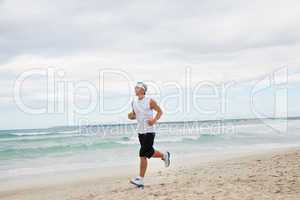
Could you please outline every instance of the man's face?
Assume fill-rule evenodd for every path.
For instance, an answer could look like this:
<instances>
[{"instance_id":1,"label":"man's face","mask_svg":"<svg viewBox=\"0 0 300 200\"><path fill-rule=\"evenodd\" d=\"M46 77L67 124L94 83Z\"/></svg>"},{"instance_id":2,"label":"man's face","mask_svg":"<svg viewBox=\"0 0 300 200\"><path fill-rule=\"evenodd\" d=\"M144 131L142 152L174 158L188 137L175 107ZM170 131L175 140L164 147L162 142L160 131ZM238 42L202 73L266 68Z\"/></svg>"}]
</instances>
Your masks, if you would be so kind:
<instances>
[{"instance_id":1,"label":"man's face","mask_svg":"<svg viewBox=\"0 0 300 200\"><path fill-rule=\"evenodd\" d=\"M135 90L136 95L139 95L144 94L144 89L140 87L137 87L136 85Z\"/></svg>"}]
</instances>

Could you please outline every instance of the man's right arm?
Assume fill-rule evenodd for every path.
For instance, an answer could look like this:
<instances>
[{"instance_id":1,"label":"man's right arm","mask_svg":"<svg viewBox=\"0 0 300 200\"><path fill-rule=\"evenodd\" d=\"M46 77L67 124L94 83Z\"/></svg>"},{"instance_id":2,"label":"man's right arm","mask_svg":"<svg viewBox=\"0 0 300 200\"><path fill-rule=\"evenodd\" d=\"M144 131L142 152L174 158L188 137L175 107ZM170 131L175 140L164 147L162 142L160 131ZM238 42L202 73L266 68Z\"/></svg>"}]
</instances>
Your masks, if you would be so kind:
<instances>
[{"instance_id":1,"label":"man's right arm","mask_svg":"<svg viewBox=\"0 0 300 200\"><path fill-rule=\"evenodd\" d=\"M128 115L128 119L132 120L136 119L136 115L133 108L133 102L131 103L132 107L132 112L129 112Z\"/></svg>"},{"instance_id":2,"label":"man's right arm","mask_svg":"<svg viewBox=\"0 0 300 200\"><path fill-rule=\"evenodd\" d=\"M128 119L132 120L136 119L136 116L133 110L132 112L128 113Z\"/></svg>"}]
</instances>

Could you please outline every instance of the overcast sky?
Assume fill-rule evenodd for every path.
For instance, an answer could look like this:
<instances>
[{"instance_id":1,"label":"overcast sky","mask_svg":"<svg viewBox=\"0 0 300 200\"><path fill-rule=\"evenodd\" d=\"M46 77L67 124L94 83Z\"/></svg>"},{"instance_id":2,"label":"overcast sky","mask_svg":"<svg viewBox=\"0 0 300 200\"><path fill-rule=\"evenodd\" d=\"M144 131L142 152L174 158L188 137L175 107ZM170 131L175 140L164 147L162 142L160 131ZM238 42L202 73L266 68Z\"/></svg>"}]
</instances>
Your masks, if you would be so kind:
<instances>
[{"instance_id":1,"label":"overcast sky","mask_svg":"<svg viewBox=\"0 0 300 200\"><path fill-rule=\"evenodd\" d=\"M253 117L248 108L241 114L240 109L248 105L249 99L247 92L255 83L282 67L288 67L289 82L289 110L292 115L300 115L300 108L296 103L300 97L297 93L300 79L299 71L300 57L300 0L255 0L251 1L229 0L146 1L138 0L134 1L68 0L27 0L26 2L18 0L0 0L0 107L2 115L0 119L0 129L45 127L58 125L77 124L66 117L66 113L55 113L35 115L26 113L19 109L14 100L14 83L23 72L34 69L46 69L50 67L65 74L59 80L72 82L87 81L96 86L99 93L99 70L110 69L125 73L130 79L130 85L139 79L162 87L162 91L167 93L173 90L163 85L171 81L178 83L185 90L186 69L190 70L191 88L201 81L210 81L218 85L231 81L237 82L231 92L231 110L224 116L217 114L207 116L196 112L187 113L183 109L175 115L166 113L164 121L200 119L226 117ZM27 105L43 107L47 96L53 95L46 92L47 84L45 77L33 76L27 78L22 87L22 94ZM105 80L107 99L106 106L111 107L133 93L123 77L115 77ZM111 123L126 122L126 110L116 114L103 114L97 109L83 116L93 123ZM76 91L77 104L83 107L88 105L89 100L87 91ZM273 97L264 97L259 105L264 108ZM173 99L164 104L171 110L177 107ZM202 105L215 107L208 101ZM153 88L149 92L157 95L157 91ZM69 102L63 100L58 96L57 101ZM158 100L162 97L156 96Z\"/></svg>"}]
</instances>

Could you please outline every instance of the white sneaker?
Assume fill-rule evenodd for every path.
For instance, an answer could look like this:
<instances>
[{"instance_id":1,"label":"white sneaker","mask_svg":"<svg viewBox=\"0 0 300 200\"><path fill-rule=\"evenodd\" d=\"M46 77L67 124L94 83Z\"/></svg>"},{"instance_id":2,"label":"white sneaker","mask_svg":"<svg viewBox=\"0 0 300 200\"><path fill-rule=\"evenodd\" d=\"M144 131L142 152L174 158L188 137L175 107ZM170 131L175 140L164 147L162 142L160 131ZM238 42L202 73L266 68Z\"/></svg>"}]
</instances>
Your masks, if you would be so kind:
<instances>
[{"instance_id":1,"label":"white sneaker","mask_svg":"<svg viewBox=\"0 0 300 200\"><path fill-rule=\"evenodd\" d=\"M168 152L164 153L163 160L165 164L165 167L169 167L170 165L170 153L167 151Z\"/></svg>"},{"instance_id":2,"label":"white sneaker","mask_svg":"<svg viewBox=\"0 0 300 200\"><path fill-rule=\"evenodd\" d=\"M131 179L130 183L134 184L135 186L143 188L144 187L144 183L142 178L139 176L133 179Z\"/></svg>"}]
</instances>

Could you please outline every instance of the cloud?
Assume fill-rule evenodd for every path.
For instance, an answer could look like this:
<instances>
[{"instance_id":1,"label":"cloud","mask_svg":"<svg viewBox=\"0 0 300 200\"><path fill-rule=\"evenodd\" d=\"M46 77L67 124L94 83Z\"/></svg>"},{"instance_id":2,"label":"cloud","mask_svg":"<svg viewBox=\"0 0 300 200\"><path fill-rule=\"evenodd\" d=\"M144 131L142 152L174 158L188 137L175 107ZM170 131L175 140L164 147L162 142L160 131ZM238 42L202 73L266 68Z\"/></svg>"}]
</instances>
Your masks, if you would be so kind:
<instances>
[{"instance_id":1,"label":"cloud","mask_svg":"<svg viewBox=\"0 0 300 200\"><path fill-rule=\"evenodd\" d=\"M272 46L295 44L299 42L300 32L297 19L299 18L299 1L285 1L284 4L272 1L253 1L243 4L236 0L228 1L195 1L179 2L169 1L157 2L135 1L120 1L112 3L105 1L47 1L38 1L32 0L27 3L28 7L17 9L19 1L2 1L0 9L1 18L1 52L5 52L3 60L24 54L31 54L52 57L71 55L81 52L89 51L103 53L130 54L143 53L148 57L153 54L162 54L167 57L160 60L174 59L177 55L191 59L197 55L235 52L250 48L262 48Z\"/></svg>"},{"instance_id":2,"label":"cloud","mask_svg":"<svg viewBox=\"0 0 300 200\"><path fill-rule=\"evenodd\" d=\"M202 81L211 81L217 84L233 80L239 83L250 81L266 75L281 67L285 66L295 69L299 68L300 58L300 28L299 24L300 12L300 2L296 0L256 0L247 2L235 0L220 0L155 1L127 0L112 1L90 0L83 1L75 0L26 0L26 6L22 6L18 0L1 0L0 6L0 96L5 103L12 97L14 82L22 72L34 69L45 69L52 67L65 72L64 80L73 82L88 81L97 85L99 80L99 70L108 69L125 72L133 83L137 80L144 80L162 85L170 81L175 82L185 88L186 76L185 72L189 68L192 86ZM32 77L27 81L24 93L28 99L40 100L45 97L43 88L46 86L42 80ZM107 79L105 89L115 96L125 96L124 92L120 94L119 90L129 91L122 77ZM298 76L293 76L291 82L298 82Z\"/></svg>"}]
</instances>

